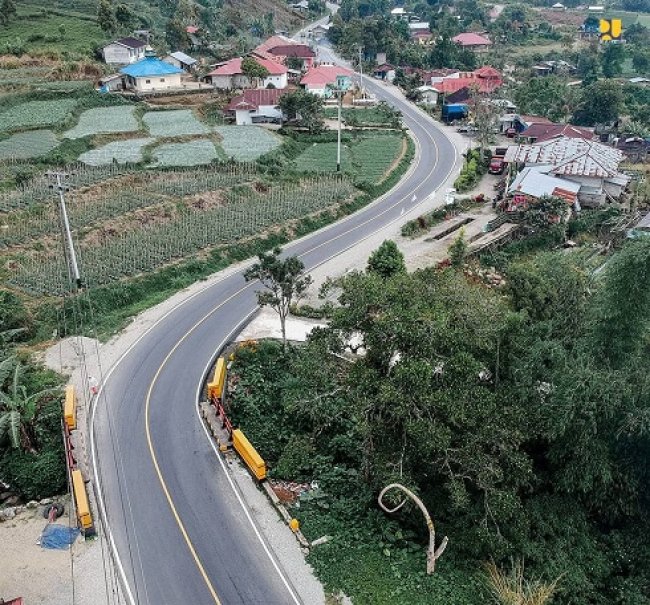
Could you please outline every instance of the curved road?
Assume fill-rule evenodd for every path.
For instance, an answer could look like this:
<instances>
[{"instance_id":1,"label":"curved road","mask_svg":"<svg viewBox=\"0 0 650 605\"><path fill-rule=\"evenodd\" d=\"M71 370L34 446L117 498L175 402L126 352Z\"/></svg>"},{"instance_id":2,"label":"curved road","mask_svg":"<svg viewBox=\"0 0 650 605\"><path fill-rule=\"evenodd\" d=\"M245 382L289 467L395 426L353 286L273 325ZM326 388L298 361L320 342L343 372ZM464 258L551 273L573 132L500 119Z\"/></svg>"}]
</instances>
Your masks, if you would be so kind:
<instances>
[{"instance_id":1,"label":"curved road","mask_svg":"<svg viewBox=\"0 0 650 605\"><path fill-rule=\"evenodd\" d=\"M235 273L200 291L175 308L142 335L109 372L92 415L92 448L97 492L103 503L131 602L140 605L220 604L227 605L282 605L301 602L257 530L220 457L207 435L197 412L197 390L215 353L256 309L255 284L246 284L241 273ZM404 122L420 146L410 174L384 198L333 225L285 247L301 257L308 271L397 219L441 186L455 165L456 148L427 116L383 86L368 80L365 87L402 110Z\"/></svg>"}]
</instances>

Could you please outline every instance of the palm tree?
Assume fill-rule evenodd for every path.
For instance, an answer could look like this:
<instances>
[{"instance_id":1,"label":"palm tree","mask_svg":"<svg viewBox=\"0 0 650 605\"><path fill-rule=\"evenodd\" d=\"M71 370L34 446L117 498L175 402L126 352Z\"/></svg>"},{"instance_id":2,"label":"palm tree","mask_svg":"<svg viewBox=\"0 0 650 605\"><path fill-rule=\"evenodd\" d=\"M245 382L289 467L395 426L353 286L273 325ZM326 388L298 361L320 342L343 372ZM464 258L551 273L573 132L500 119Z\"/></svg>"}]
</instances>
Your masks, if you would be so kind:
<instances>
[{"instance_id":1,"label":"palm tree","mask_svg":"<svg viewBox=\"0 0 650 605\"><path fill-rule=\"evenodd\" d=\"M34 432L34 425L44 398L56 392L59 389L49 388L28 395L27 387L23 384L24 374L24 366L13 357L9 357L0 362L0 384L4 385L5 381L14 371L7 389L0 390L0 440L7 436L13 449L21 446L23 450L36 453L36 438Z\"/></svg>"}]
</instances>

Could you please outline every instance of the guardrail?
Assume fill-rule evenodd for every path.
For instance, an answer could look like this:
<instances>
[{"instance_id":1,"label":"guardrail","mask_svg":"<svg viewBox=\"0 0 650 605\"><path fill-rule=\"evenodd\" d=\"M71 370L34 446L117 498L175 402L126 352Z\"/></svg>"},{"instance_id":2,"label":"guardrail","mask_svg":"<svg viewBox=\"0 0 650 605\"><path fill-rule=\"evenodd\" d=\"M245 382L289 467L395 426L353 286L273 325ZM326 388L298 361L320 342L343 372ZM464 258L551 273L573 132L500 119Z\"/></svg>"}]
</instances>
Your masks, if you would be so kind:
<instances>
[{"instance_id":1,"label":"guardrail","mask_svg":"<svg viewBox=\"0 0 650 605\"><path fill-rule=\"evenodd\" d=\"M76 413L77 400L74 385L66 385L62 424L66 463L73 497L73 503L80 529L86 538L91 537L96 534L89 502L88 495L82 473L78 467L71 436L72 431L76 429L77 424Z\"/></svg>"}]
</instances>

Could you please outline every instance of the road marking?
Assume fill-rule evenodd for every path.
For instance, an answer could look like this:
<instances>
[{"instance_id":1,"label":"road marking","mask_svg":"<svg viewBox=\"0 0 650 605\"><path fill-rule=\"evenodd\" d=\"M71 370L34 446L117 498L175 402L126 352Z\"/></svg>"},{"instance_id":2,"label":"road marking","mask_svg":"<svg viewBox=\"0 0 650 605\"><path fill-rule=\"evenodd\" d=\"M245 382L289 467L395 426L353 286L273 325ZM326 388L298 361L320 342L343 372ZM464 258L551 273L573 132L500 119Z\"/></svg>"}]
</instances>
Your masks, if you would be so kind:
<instances>
[{"instance_id":1,"label":"road marking","mask_svg":"<svg viewBox=\"0 0 650 605\"><path fill-rule=\"evenodd\" d=\"M103 380L97 396L92 402L91 425L91 445L94 477L97 489L100 512L103 518L106 531L126 593L131 605L136 605L126 575L108 520L105 508L98 468L94 435L94 428L95 414L101 393L113 373L137 345L151 332L170 315L196 297L217 286L222 282L232 276L234 271L190 295L165 313L158 319L128 347L109 370ZM287 245L284 249L294 247L305 239L314 238L317 234L325 232L352 220L357 215L378 204L390 195L390 190L383 195L354 213L338 221ZM313 247L302 253L305 255L369 223L382 216L404 201L404 197L381 212L327 241ZM339 251L313 266L310 271L355 246L376 233L376 231L356 241L344 249ZM239 290L215 308L199 322L199 324L232 298L252 284L248 284ZM455 169L458 153L454 145L454 162L444 178L443 183ZM426 135L438 152L437 156L439 159L439 147L429 132L425 130ZM413 114L417 115L418 110L413 111L413 107L408 107L409 116L417 123L417 119ZM412 166L407 174L412 173L422 160L418 159ZM435 163L424 180L429 178L436 167ZM398 98L392 93L384 88L389 97ZM399 220L397 218L384 226L388 226ZM182 340L175 345L174 350L181 344ZM421 185L417 185L412 191L416 191ZM419 146L419 141L415 138L415 144ZM190 541L190 552L194 550ZM173 506L167 492L168 501ZM188 540L186 531L183 536ZM444 134L443 130L439 130L440 134ZM420 202L413 207L416 207L423 202ZM172 350L166 359L171 356ZM399 182L395 187L399 186Z\"/></svg>"}]
</instances>

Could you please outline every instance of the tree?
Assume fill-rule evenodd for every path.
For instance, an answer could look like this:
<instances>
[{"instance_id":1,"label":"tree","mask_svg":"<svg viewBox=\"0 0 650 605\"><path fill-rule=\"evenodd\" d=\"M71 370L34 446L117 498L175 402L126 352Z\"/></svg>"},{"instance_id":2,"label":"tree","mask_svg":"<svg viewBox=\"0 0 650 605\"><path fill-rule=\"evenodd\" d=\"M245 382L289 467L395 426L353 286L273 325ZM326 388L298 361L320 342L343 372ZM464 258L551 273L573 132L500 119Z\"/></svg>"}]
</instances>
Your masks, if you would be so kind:
<instances>
[{"instance_id":1,"label":"tree","mask_svg":"<svg viewBox=\"0 0 650 605\"><path fill-rule=\"evenodd\" d=\"M478 86L472 85L469 92L469 104L476 129L476 138L481 151L488 149L493 136L493 132L496 125L496 119L498 114L489 94L480 92Z\"/></svg>"},{"instance_id":2,"label":"tree","mask_svg":"<svg viewBox=\"0 0 650 605\"><path fill-rule=\"evenodd\" d=\"M262 306L270 306L278 313L280 320L283 345L286 349L286 320L292 304L296 304L302 297L312 282L312 278L304 273L304 265L296 255L281 259L281 248L277 247L271 253L258 254L259 261L247 270L244 275L246 281L259 280L265 289L257 292L258 303Z\"/></svg>"},{"instance_id":3,"label":"tree","mask_svg":"<svg viewBox=\"0 0 650 605\"><path fill-rule=\"evenodd\" d=\"M241 64L241 69L243 74L249 78L255 87L257 87L259 80L264 78L269 75L267 68L260 64L252 57L243 57Z\"/></svg>"},{"instance_id":4,"label":"tree","mask_svg":"<svg viewBox=\"0 0 650 605\"><path fill-rule=\"evenodd\" d=\"M468 250L468 245L465 236L464 228L461 228L459 234L449 247L448 251L451 264L456 270L461 270L464 264Z\"/></svg>"},{"instance_id":5,"label":"tree","mask_svg":"<svg viewBox=\"0 0 650 605\"><path fill-rule=\"evenodd\" d=\"M599 291L595 307L595 319L593 327L593 338L598 355L601 359L605 359L615 366L619 366L627 362L642 349L650 320L650 240L644 238L634 241L629 241L622 250L608 265L604 285Z\"/></svg>"},{"instance_id":6,"label":"tree","mask_svg":"<svg viewBox=\"0 0 650 605\"><path fill-rule=\"evenodd\" d=\"M115 11L115 17L118 24L123 28L130 28L138 23L138 19L134 12L124 3L121 3L116 6Z\"/></svg>"},{"instance_id":7,"label":"tree","mask_svg":"<svg viewBox=\"0 0 650 605\"><path fill-rule=\"evenodd\" d=\"M190 40L183 22L177 17L174 16L168 20L165 30L166 41L171 50L181 49L187 49L190 45Z\"/></svg>"},{"instance_id":8,"label":"tree","mask_svg":"<svg viewBox=\"0 0 650 605\"><path fill-rule=\"evenodd\" d=\"M100 27L103 31L110 34L117 30L117 22L113 8L110 0L100 0L97 20Z\"/></svg>"},{"instance_id":9,"label":"tree","mask_svg":"<svg viewBox=\"0 0 650 605\"><path fill-rule=\"evenodd\" d=\"M3 0L0 6L0 25L6 26L9 22L16 14L16 7L15 0Z\"/></svg>"},{"instance_id":10,"label":"tree","mask_svg":"<svg viewBox=\"0 0 650 605\"><path fill-rule=\"evenodd\" d=\"M613 122L618 119L623 106L623 94L619 83L609 80L595 82L583 89L581 102L575 114L575 123L583 125L607 124Z\"/></svg>"},{"instance_id":11,"label":"tree","mask_svg":"<svg viewBox=\"0 0 650 605\"><path fill-rule=\"evenodd\" d=\"M406 273L406 266L404 260L404 256L397 246L395 242L391 240L385 240L378 249L373 252L369 258L366 270L370 273L374 273L384 278L388 278L400 273Z\"/></svg>"},{"instance_id":12,"label":"tree","mask_svg":"<svg viewBox=\"0 0 650 605\"><path fill-rule=\"evenodd\" d=\"M609 42L605 44L605 48L602 54L601 60L603 75L607 78L611 78L620 75L623 70L623 63L625 59L625 50L621 44Z\"/></svg>"},{"instance_id":13,"label":"tree","mask_svg":"<svg viewBox=\"0 0 650 605\"><path fill-rule=\"evenodd\" d=\"M323 105L321 98L306 91L302 90L297 90L284 95L280 98L279 105L282 111L287 117L288 121L294 121L299 127L306 128L311 134L317 134L323 131L324 127L324 122L322 109Z\"/></svg>"},{"instance_id":14,"label":"tree","mask_svg":"<svg viewBox=\"0 0 650 605\"><path fill-rule=\"evenodd\" d=\"M634 50L632 56L632 64L635 71L640 74L645 74L650 72L650 53L646 50Z\"/></svg>"},{"instance_id":15,"label":"tree","mask_svg":"<svg viewBox=\"0 0 650 605\"><path fill-rule=\"evenodd\" d=\"M46 397L56 392L57 389L44 389L34 393L29 393L24 383L24 368L20 362L14 362L10 359L5 359L0 365L0 381L5 383L7 370L13 369L11 384L7 390L0 390L0 439L7 436L13 448L21 447L25 451L36 453L38 444L37 437L35 431L35 425L41 405Z\"/></svg>"}]
</instances>

